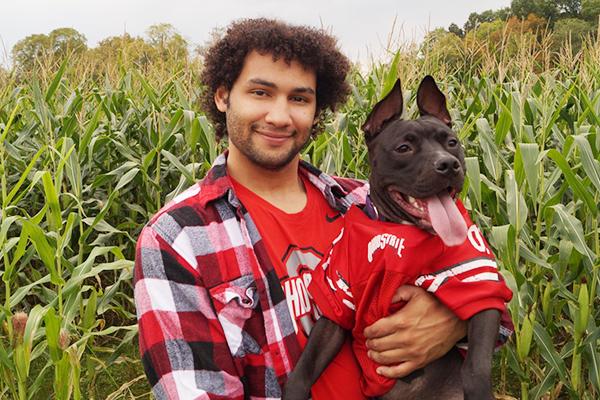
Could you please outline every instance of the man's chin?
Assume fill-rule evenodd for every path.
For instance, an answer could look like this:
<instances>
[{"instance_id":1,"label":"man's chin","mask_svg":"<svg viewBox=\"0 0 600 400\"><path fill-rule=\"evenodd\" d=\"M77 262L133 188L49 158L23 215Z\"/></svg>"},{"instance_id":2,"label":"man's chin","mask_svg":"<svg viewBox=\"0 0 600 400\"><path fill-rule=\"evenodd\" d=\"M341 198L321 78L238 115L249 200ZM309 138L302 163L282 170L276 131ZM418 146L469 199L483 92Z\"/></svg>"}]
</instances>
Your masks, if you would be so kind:
<instances>
[{"instance_id":1,"label":"man's chin","mask_svg":"<svg viewBox=\"0 0 600 400\"><path fill-rule=\"evenodd\" d=\"M283 169L289 165L298 155L298 153L294 151L283 155L261 154L247 154L247 156L251 162L257 166L270 171L278 171Z\"/></svg>"}]
</instances>

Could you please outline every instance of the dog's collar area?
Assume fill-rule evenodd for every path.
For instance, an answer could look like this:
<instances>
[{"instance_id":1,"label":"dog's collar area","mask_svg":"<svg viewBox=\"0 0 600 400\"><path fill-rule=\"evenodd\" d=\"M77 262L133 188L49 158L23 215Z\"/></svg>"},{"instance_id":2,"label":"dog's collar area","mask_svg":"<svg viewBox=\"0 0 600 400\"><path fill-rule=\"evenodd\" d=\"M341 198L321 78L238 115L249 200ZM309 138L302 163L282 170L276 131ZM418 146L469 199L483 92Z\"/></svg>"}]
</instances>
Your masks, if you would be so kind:
<instances>
[{"instance_id":1,"label":"dog's collar area","mask_svg":"<svg viewBox=\"0 0 600 400\"><path fill-rule=\"evenodd\" d=\"M373 203L370 197L371 196L367 196L363 210L368 217L373 220L378 220L379 218L379 213L377 209Z\"/></svg>"},{"instance_id":2,"label":"dog's collar area","mask_svg":"<svg viewBox=\"0 0 600 400\"><path fill-rule=\"evenodd\" d=\"M368 217L373 220L377 220L385 222L391 222L384 215L379 213L378 209L372 201L369 194L366 198L365 205L361 208L364 213ZM409 221L404 219L395 222L404 225L416 225Z\"/></svg>"}]
</instances>

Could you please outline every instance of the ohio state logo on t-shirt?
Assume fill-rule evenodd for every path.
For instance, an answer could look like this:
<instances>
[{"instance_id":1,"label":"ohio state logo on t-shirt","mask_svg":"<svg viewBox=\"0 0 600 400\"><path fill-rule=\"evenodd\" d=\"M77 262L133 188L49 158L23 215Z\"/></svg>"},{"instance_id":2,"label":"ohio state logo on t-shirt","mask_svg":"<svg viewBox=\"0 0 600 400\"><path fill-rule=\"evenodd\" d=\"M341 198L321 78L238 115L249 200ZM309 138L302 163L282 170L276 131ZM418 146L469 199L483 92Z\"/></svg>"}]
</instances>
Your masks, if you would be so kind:
<instances>
[{"instance_id":1,"label":"ohio state logo on t-shirt","mask_svg":"<svg viewBox=\"0 0 600 400\"><path fill-rule=\"evenodd\" d=\"M312 278L311 273L320 262L322 255L312 247L304 248L300 248L291 244L283 258L283 262L287 269L288 279L282 281L282 285L286 298L290 312L295 325L298 320L301 324L305 334L309 334L318 315L318 311L313 306L307 288ZM299 327L295 326L296 333Z\"/></svg>"}]
</instances>

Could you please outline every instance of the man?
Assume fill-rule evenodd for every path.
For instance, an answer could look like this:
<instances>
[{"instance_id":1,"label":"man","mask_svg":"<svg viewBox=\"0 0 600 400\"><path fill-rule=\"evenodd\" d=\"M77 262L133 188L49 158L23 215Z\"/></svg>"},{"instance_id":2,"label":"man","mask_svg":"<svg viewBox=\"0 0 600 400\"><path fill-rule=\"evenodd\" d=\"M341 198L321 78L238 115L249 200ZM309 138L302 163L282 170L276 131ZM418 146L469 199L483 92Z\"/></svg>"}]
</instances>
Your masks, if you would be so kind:
<instances>
[{"instance_id":1,"label":"man","mask_svg":"<svg viewBox=\"0 0 600 400\"><path fill-rule=\"evenodd\" d=\"M364 203L367 189L363 182L331 177L300 161L299 153L321 121L322 112L343 102L349 90L345 79L350 64L337 48L335 39L321 31L264 19L237 21L207 53L202 79L208 89L205 106L219 137L228 135L228 151L217 159L205 179L178 196L155 215L141 233L136 256L135 295L140 331L140 347L144 367L156 398L189 399L278 398L318 313L306 292L310 273L338 234L344 213L352 203ZM466 332L466 325L420 288L402 287L395 298L409 302L401 311L372 325L366 331L372 359L381 364L381 375L401 378L447 352ZM359 388L359 369L347 345L313 387L313 399L364 399Z\"/></svg>"}]
</instances>

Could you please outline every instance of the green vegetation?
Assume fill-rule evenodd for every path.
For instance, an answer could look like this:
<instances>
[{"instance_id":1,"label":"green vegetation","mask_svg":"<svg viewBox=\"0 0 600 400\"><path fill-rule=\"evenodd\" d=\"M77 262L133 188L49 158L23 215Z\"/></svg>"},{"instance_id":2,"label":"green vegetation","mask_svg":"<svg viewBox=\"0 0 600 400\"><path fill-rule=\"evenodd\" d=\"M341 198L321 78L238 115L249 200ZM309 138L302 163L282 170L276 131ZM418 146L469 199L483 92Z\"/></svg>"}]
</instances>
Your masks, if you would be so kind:
<instances>
[{"instance_id":1,"label":"green vegetation","mask_svg":"<svg viewBox=\"0 0 600 400\"><path fill-rule=\"evenodd\" d=\"M66 53L37 53L33 45L23 54L35 54L29 67L18 63L12 71L0 71L0 361L0 398L18 399L57 398L148 398L148 389L135 348L136 328L132 281L135 240L143 224L169 199L202 177L223 145L215 143L213 130L198 107L202 89L198 82L199 58L190 59L171 27L162 25L163 34L150 41L126 36L109 38L94 50L66 44ZM389 63L373 64L366 73L352 72L353 93L345 106L326 121L325 132L308 145L303 156L327 172L363 178L367 175L366 151L359 128L371 106L401 77L408 97L426 72L435 76L446 95L455 127L467 149L468 181L462 196L495 250L503 273L515 294L510 309L517 331L497 357L497 393L527 399L600 398L600 321L599 270L600 238L598 219L600 192L600 42L585 35L578 50L569 44L555 45L551 33L533 34L523 26L539 24L536 16L522 20L514 20L515 29L488 30L484 22L461 37L439 31L420 48L391 52ZM75 44L86 41L71 31L61 31L61 38L73 34ZM410 100L404 115L413 117L418 110ZM554 24L555 33L560 27L561 19Z\"/></svg>"},{"instance_id":2,"label":"green vegetation","mask_svg":"<svg viewBox=\"0 0 600 400\"><path fill-rule=\"evenodd\" d=\"M488 45L497 46L500 40L514 41L516 37L528 36L530 40L542 46L550 46L554 52L558 52L567 43L569 48L564 51L569 51L573 54L579 52L585 39L597 32L600 13L600 0L512 0L511 6L497 10L487 10L480 13L475 12L471 13L461 29L456 23L452 23L447 30L441 28L430 33L426 41L431 47L431 42L438 42L439 52L446 56L446 61L451 62L455 52L460 49L468 48L475 37L480 44L484 39ZM507 48L509 56L517 50Z\"/></svg>"}]
</instances>

